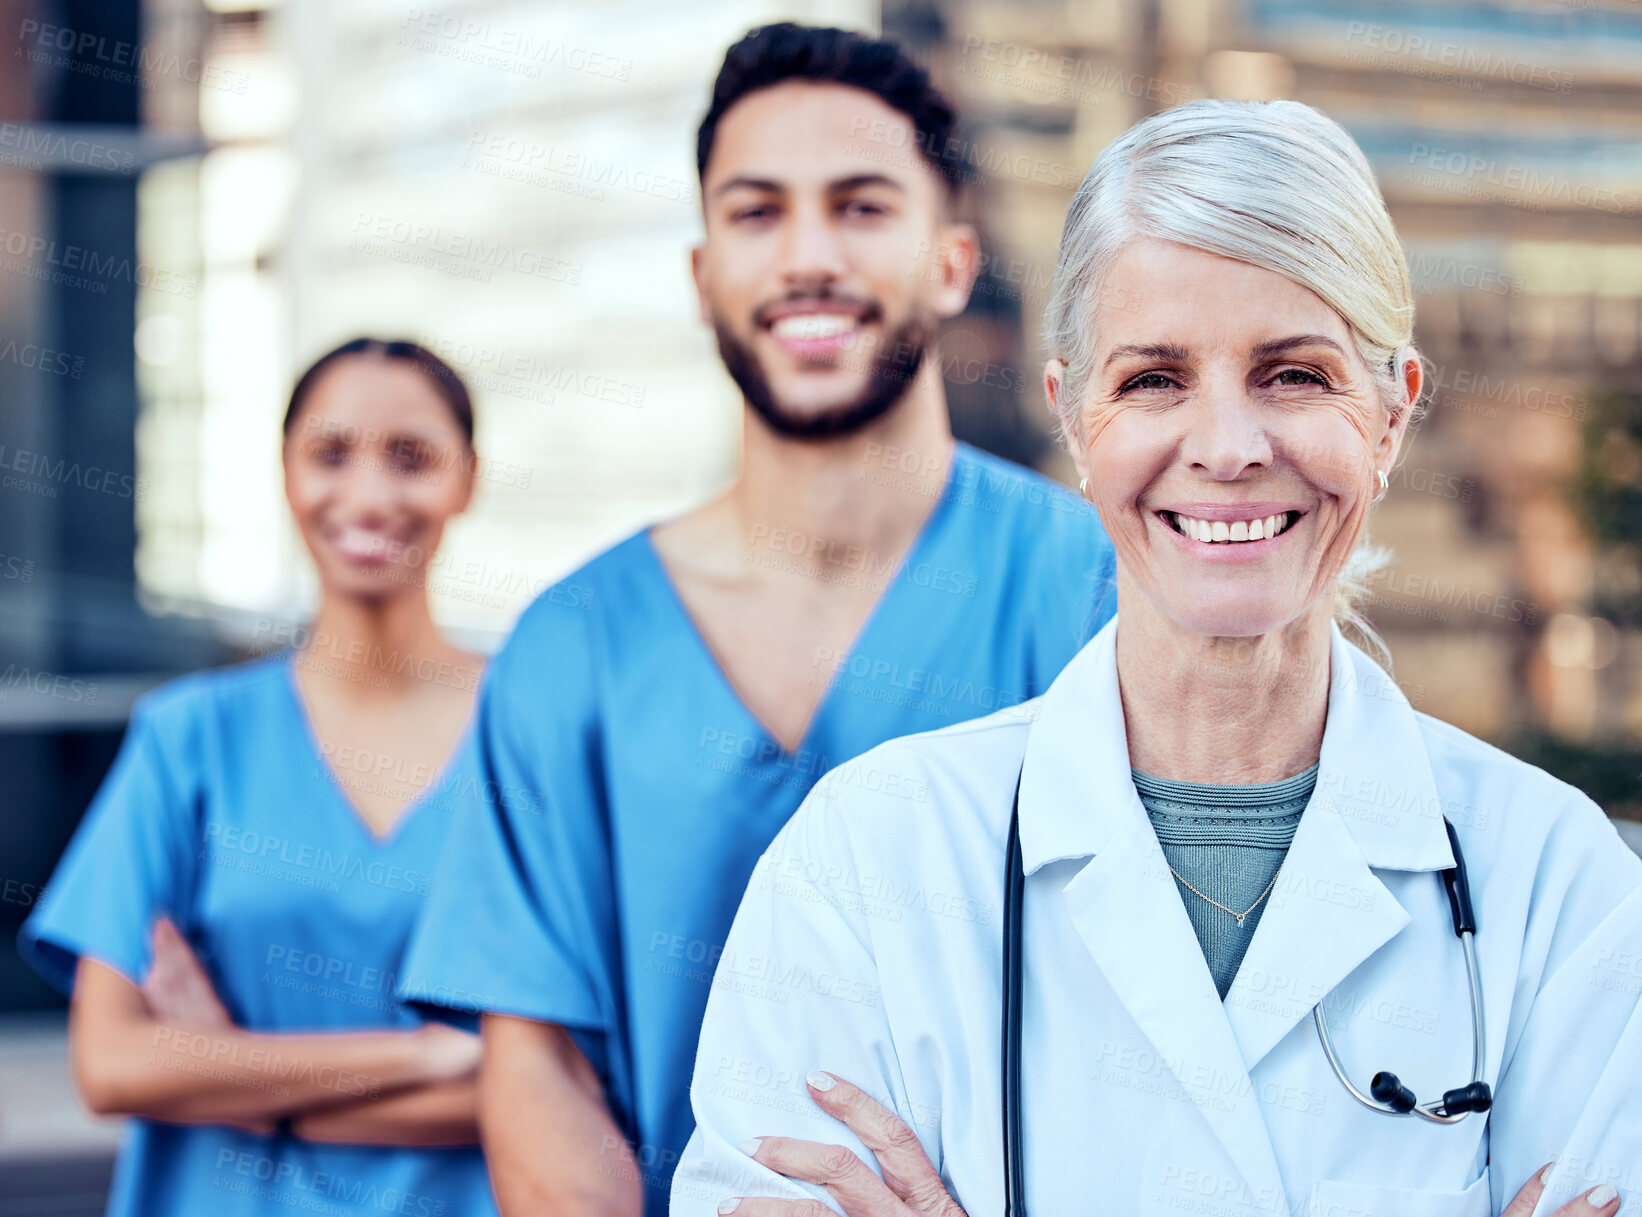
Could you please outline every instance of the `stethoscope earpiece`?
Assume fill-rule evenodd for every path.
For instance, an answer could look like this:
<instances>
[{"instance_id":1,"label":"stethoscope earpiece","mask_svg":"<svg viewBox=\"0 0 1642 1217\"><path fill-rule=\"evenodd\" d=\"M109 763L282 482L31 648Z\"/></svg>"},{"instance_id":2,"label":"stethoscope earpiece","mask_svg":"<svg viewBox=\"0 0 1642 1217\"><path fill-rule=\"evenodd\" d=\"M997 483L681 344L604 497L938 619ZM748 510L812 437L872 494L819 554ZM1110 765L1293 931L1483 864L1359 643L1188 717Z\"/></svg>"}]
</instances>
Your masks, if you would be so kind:
<instances>
[{"instance_id":1,"label":"stethoscope earpiece","mask_svg":"<svg viewBox=\"0 0 1642 1217\"><path fill-rule=\"evenodd\" d=\"M1383 1071L1375 1074L1371 1080L1370 1091L1372 1097L1398 1114L1405 1114L1413 1110L1417 1103L1416 1097L1412 1091L1401 1083L1400 1078L1393 1072Z\"/></svg>"},{"instance_id":2,"label":"stethoscope earpiece","mask_svg":"<svg viewBox=\"0 0 1642 1217\"><path fill-rule=\"evenodd\" d=\"M1479 1081L1445 1092L1443 1098L1443 1108L1446 1113L1452 1115L1470 1112L1487 1112L1492 1106L1491 1088L1485 1083Z\"/></svg>"}]
</instances>

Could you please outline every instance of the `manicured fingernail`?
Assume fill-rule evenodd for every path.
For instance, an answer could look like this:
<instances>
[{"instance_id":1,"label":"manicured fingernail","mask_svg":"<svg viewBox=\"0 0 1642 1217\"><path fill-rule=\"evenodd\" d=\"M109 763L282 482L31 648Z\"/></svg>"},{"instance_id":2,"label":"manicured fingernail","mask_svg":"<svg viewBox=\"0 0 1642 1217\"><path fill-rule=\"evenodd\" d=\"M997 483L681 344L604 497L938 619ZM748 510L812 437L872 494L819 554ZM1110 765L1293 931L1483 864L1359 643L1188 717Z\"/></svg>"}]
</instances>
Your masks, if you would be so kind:
<instances>
[{"instance_id":1,"label":"manicured fingernail","mask_svg":"<svg viewBox=\"0 0 1642 1217\"><path fill-rule=\"evenodd\" d=\"M1603 1184L1591 1190L1586 1197L1586 1201L1590 1206L1599 1208L1611 1203L1618 1197L1618 1190L1611 1184Z\"/></svg>"},{"instance_id":2,"label":"manicured fingernail","mask_svg":"<svg viewBox=\"0 0 1642 1217\"><path fill-rule=\"evenodd\" d=\"M729 1214L734 1212L740 1203L740 1198L729 1198L719 1203L716 1210L720 1214Z\"/></svg>"},{"instance_id":3,"label":"manicured fingernail","mask_svg":"<svg viewBox=\"0 0 1642 1217\"><path fill-rule=\"evenodd\" d=\"M746 1140L739 1144L738 1149L744 1154L750 1157L755 1156L764 1138L760 1137L754 1137Z\"/></svg>"},{"instance_id":4,"label":"manicured fingernail","mask_svg":"<svg viewBox=\"0 0 1642 1217\"><path fill-rule=\"evenodd\" d=\"M821 1071L814 1070L807 1073L806 1078L807 1084L817 1090L828 1091L835 1085L836 1079L831 1075Z\"/></svg>"},{"instance_id":5,"label":"manicured fingernail","mask_svg":"<svg viewBox=\"0 0 1642 1217\"><path fill-rule=\"evenodd\" d=\"M1538 1175L1538 1181L1543 1185L1548 1185L1556 1164L1554 1160L1544 1167Z\"/></svg>"}]
</instances>

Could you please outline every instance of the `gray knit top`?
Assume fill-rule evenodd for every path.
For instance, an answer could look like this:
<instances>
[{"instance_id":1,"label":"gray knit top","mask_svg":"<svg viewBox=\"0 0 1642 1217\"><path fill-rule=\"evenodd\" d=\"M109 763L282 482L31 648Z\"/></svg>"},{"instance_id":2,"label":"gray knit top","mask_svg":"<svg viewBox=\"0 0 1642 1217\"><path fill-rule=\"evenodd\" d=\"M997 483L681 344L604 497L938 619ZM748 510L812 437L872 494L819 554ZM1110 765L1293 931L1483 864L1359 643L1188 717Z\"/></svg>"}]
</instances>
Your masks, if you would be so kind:
<instances>
[{"instance_id":1,"label":"gray knit top","mask_svg":"<svg viewBox=\"0 0 1642 1217\"><path fill-rule=\"evenodd\" d=\"M1171 781L1132 770L1132 779L1170 866L1176 873L1176 884L1220 995L1224 1000L1271 896L1260 898L1279 870L1315 786L1318 769L1315 765L1301 773L1277 782L1248 785L1225 785ZM1239 914L1253 906L1242 921L1187 889L1186 884Z\"/></svg>"}]
</instances>

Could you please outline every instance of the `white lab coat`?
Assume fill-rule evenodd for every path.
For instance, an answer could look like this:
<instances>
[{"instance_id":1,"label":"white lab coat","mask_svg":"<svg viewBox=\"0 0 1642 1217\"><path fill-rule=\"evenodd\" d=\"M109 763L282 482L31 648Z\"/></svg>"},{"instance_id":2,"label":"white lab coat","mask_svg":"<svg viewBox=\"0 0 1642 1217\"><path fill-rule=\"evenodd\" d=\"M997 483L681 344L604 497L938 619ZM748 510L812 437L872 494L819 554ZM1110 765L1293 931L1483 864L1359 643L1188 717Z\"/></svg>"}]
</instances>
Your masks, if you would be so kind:
<instances>
[{"instance_id":1,"label":"white lab coat","mask_svg":"<svg viewBox=\"0 0 1642 1217\"><path fill-rule=\"evenodd\" d=\"M1200 1217L1474 1217L1499 1212L1531 1174L1557 1154L1562 1163L1536 1212L1545 1215L1588 1186L1613 1181L1629 1209L1642 1209L1642 866L1592 801L1564 783L1410 707L1393 680L1335 630L1319 780L1232 989L1222 1004L1131 777L1110 623L1038 700L973 722L886 743L827 775L759 861L716 970L690 1090L697 1124L674 1180L671 1212L706 1217L726 1195L823 1195L753 1164L736 1146L771 1133L846 1145L875 1162L843 1125L818 1113L803 1086L805 1071L823 1068L864 1087L909 1122L956 1200L974 1217L1003 1211L1000 1099L1003 865L1012 797L1020 774L1020 830L1026 871L1023 1090L1027 1207L1032 1216L1190 1214ZM1361 1090L1377 1070L1394 1069L1423 1102L1470 1080L1472 1030L1464 962L1438 872L1452 863L1442 816L1454 822L1468 863L1486 1008L1485 1078L1498 1096L1492 1113L1448 1127L1375 1113L1353 1101L1328 1067L1309 1015L1322 996L1336 1050Z\"/></svg>"}]
</instances>

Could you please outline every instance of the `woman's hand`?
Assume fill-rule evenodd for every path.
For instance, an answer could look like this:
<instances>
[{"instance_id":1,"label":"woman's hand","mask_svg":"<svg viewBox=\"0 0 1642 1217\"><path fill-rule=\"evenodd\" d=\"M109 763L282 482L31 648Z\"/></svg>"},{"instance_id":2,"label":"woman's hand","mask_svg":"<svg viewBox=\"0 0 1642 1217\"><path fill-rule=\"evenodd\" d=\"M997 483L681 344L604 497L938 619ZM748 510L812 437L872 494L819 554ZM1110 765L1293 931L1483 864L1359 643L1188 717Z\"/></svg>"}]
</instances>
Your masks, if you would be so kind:
<instances>
[{"instance_id":1,"label":"woman's hand","mask_svg":"<svg viewBox=\"0 0 1642 1217\"><path fill-rule=\"evenodd\" d=\"M854 1154L845 1148L789 1138L767 1137L742 1145L754 1160L780 1174L824 1187L849 1217L904 1217L912 1213L933 1217L965 1217L962 1209L950 1196L914 1134L906 1124L855 1086L817 1071L806 1078L812 1098L824 1110L846 1124L875 1155L884 1174L882 1180ZM720 1203L719 1213L747 1217L821 1217L827 1212L814 1201L745 1196ZM1551 1217L1615 1217L1619 1209L1619 1194L1609 1185L1599 1185L1557 1209ZM1530 1217L1546 1186L1550 1164L1524 1185L1500 1217Z\"/></svg>"},{"instance_id":2,"label":"woman's hand","mask_svg":"<svg viewBox=\"0 0 1642 1217\"><path fill-rule=\"evenodd\" d=\"M477 1077L481 1054L481 1037L437 1021L425 1023L410 1031L423 1081L410 1089L344 1104L320 1107L294 1115L290 1131L301 1140L330 1143L436 1146L477 1144Z\"/></svg>"},{"instance_id":3,"label":"woman's hand","mask_svg":"<svg viewBox=\"0 0 1642 1217\"><path fill-rule=\"evenodd\" d=\"M754 1160L784 1176L824 1187L849 1217L907 1217L910 1213L934 1217L966 1217L960 1206L950 1196L911 1128L856 1086L817 1070L806 1077L809 1093L820 1108L846 1124L875 1157L883 1173L882 1179L854 1153L844 1147L782 1137L765 1137L741 1146ZM718 1207L719 1213L747 1217L817 1217L831 1212L817 1201L745 1196L724 1201Z\"/></svg>"},{"instance_id":4,"label":"woman's hand","mask_svg":"<svg viewBox=\"0 0 1642 1217\"><path fill-rule=\"evenodd\" d=\"M162 915L152 928L152 964L147 978L140 987L144 999L158 1020L198 1030L224 1030L234 1025L221 1003L209 977L190 946L172 921Z\"/></svg>"},{"instance_id":5,"label":"woman's hand","mask_svg":"<svg viewBox=\"0 0 1642 1217\"><path fill-rule=\"evenodd\" d=\"M478 1144L477 1107L477 1079L464 1081L435 1083L375 1098L302 1112L290 1120L291 1131L297 1138L314 1142L371 1145L424 1146L462 1146Z\"/></svg>"},{"instance_id":6,"label":"woman's hand","mask_svg":"<svg viewBox=\"0 0 1642 1217\"><path fill-rule=\"evenodd\" d=\"M1557 1209L1550 1217L1611 1217L1620 1210L1617 1191L1610 1185L1599 1185ZM1530 1217L1545 1188L1547 1179L1555 1163L1549 1164L1528 1181L1502 1213L1500 1217Z\"/></svg>"},{"instance_id":7,"label":"woman's hand","mask_svg":"<svg viewBox=\"0 0 1642 1217\"><path fill-rule=\"evenodd\" d=\"M471 1080L475 1078L481 1061L481 1041L479 1036L438 1021L428 1021L411 1033L416 1037L418 1052L425 1067L427 1083L433 1084Z\"/></svg>"},{"instance_id":8,"label":"woman's hand","mask_svg":"<svg viewBox=\"0 0 1642 1217\"><path fill-rule=\"evenodd\" d=\"M143 1000L157 1019L193 1030L218 1031L232 1029L235 1025L222 1004L206 971L187 941L169 918L163 916L156 920L152 930L152 964L147 978L140 987ZM278 1128L274 1120L241 1120L226 1122L231 1126L258 1135L270 1135Z\"/></svg>"}]
</instances>

